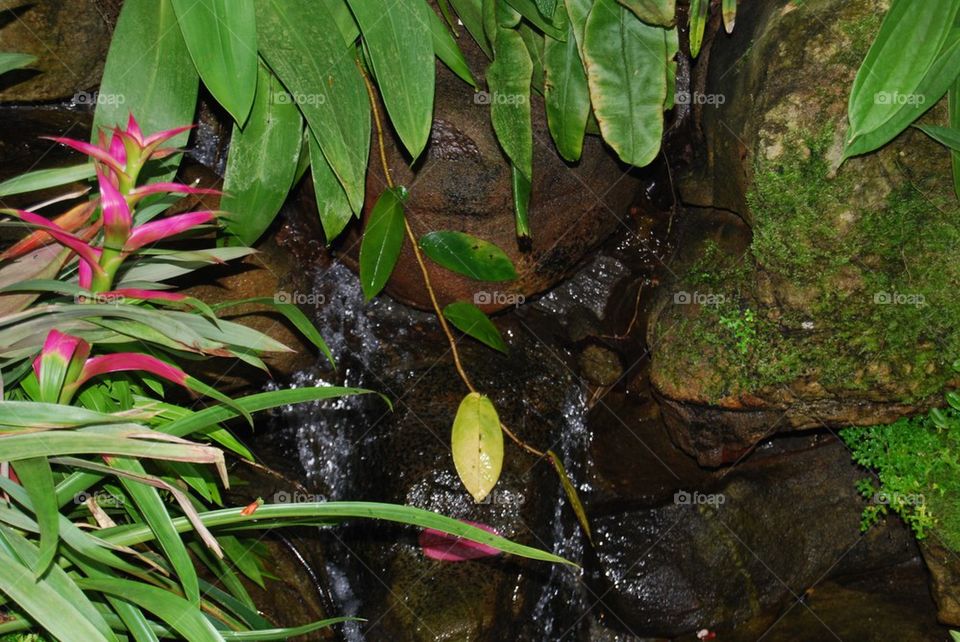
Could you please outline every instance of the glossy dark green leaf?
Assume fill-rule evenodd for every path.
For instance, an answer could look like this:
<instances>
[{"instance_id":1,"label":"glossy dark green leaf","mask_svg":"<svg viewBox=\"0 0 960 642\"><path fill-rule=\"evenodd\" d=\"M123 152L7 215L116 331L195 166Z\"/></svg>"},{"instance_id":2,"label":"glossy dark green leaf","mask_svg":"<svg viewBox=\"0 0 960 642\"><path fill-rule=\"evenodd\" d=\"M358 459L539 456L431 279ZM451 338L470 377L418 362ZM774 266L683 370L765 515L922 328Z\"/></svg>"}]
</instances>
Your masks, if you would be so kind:
<instances>
[{"instance_id":1,"label":"glossy dark green leaf","mask_svg":"<svg viewBox=\"0 0 960 642\"><path fill-rule=\"evenodd\" d=\"M658 26L671 26L675 23L676 4L676 0L618 0L618 2L629 9L641 20L648 24ZM693 13L694 4L699 0L691 0L691 16ZM693 35L691 35L691 42L693 39Z\"/></svg>"},{"instance_id":2,"label":"glossy dark green leaf","mask_svg":"<svg viewBox=\"0 0 960 642\"><path fill-rule=\"evenodd\" d=\"M530 95L530 88L533 66L530 56L521 36L513 29L497 27L494 62L488 67L486 75L489 91L488 98L491 109L491 120L499 142L507 156L528 178L532 178L532 133Z\"/></svg>"},{"instance_id":3,"label":"glossy dark green leaf","mask_svg":"<svg viewBox=\"0 0 960 642\"><path fill-rule=\"evenodd\" d=\"M938 60L950 55L947 51L957 39L955 24L960 4L952 0L930 0L920 3L903 0L893 0L889 10L853 84L848 107L849 127L843 156L848 157L872 151L890 140L939 100L956 77L957 65L943 65L942 71L932 76L947 77L938 95L939 83L930 75Z\"/></svg>"},{"instance_id":4,"label":"glossy dark green leaf","mask_svg":"<svg viewBox=\"0 0 960 642\"><path fill-rule=\"evenodd\" d=\"M489 398L473 391L465 396L460 405L454 420L451 436L451 447L455 467L464 486L477 502L483 501L489 494L497 483L501 472L503 459L503 435L496 410Z\"/></svg>"},{"instance_id":5,"label":"glossy dark green leaf","mask_svg":"<svg viewBox=\"0 0 960 642\"><path fill-rule=\"evenodd\" d=\"M476 306L468 302L457 302L447 305L443 310L444 317L458 329L488 346L503 353L507 353L507 347L498 329L488 317Z\"/></svg>"},{"instance_id":6,"label":"glossy dark green leaf","mask_svg":"<svg viewBox=\"0 0 960 642\"><path fill-rule=\"evenodd\" d=\"M504 0L518 12L528 21L543 33L556 39L563 40L566 38L566 26L562 21L564 17L558 17L555 13L552 20L544 17L534 0ZM494 51L498 50L495 44Z\"/></svg>"},{"instance_id":7,"label":"glossy dark green leaf","mask_svg":"<svg viewBox=\"0 0 960 642\"><path fill-rule=\"evenodd\" d=\"M267 68L259 66L255 101L246 123L242 128L234 124L224 183L224 194L220 207L229 215L225 218L228 231L234 235L245 245L253 245L273 221L285 201L292 184L301 147L303 122L299 110L279 81Z\"/></svg>"},{"instance_id":8,"label":"glossy dark green leaf","mask_svg":"<svg viewBox=\"0 0 960 642\"><path fill-rule=\"evenodd\" d=\"M623 161L636 166L646 166L659 154L663 126L663 108L667 95L667 48L670 35L666 29L645 24L614 0L597 0L587 19L584 37L584 54L587 62L588 82L593 108L604 139L617 153Z\"/></svg>"},{"instance_id":9,"label":"glossy dark green leaf","mask_svg":"<svg viewBox=\"0 0 960 642\"><path fill-rule=\"evenodd\" d=\"M429 11L430 19L430 26L434 52L440 60L463 80L475 88L477 84L470 70L467 62L458 44L446 24L433 11Z\"/></svg>"},{"instance_id":10,"label":"glossy dark green leaf","mask_svg":"<svg viewBox=\"0 0 960 642\"><path fill-rule=\"evenodd\" d=\"M545 44L545 98L548 126L559 153L567 161L576 162L581 156L587 121L590 111L590 97L586 73L581 58L574 31L574 25L572 21L568 24L568 36L565 43L548 37Z\"/></svg>"},{"instance_id":11,"label":"glossy dark green leaf","mask_svg":"<svg viewBox=\"0 0 960 642\"><path fill-rule=\"evenodd\" d=\"M405 222L403 204L406 199L406 189L400 188L387 188L381 195L371 211L364 230L359 257L360 279L365 298L369 300L378 294L386 284L398 260L405 236Z\"/></svg>"},{"instance_id":12,"label":"glossy dark green leaf","mask_svg":"<svg viewBox=\"0 0 960 642\"><path fill-rule=\"evenodd\" d=\"M488 57L492 58L492 52L491 45L486 36L483 22L482 11L482 4L483 0L450 0L450 2L467 31Z\"/></svg>"},{"instance_id":13,"label":"glossy dark green leaf","mask_svg":"<svg viewBox=\"0 0 960 642\"><path fill-rule=\"evenodd\" d=\"M184 40L198 72L208 90L231 115L237 124L244 125L253 104L257 83L256 24L254 6L254 0L172 0Z\"/></svg>"},{"instance_id":14,"label":"glossy dark green leaf","mask_svg":"<svg viewBox=\"0 0 960 642\"><path fill-rule=\"evenodd\" d=\"M435 66L430 23L432 12L423 0L393 0L388 8L379 3L368 0L347 0L360 26L364 41L387 112L398 135L412 157L417 159L429 139L433 115L435 76Z\"/></svg>"},{"instance_id":15,"label":"glossy dark green leaf","mask_svg":"<svg viewBox=\"0 0 960 642\"><path fill-rule=\"evenodd\" d=\"M691 0L689 12L690 51L693 58L697 57L701 48L707 20L709 12L710 0Z\"/></svg>"},{"instance_id":16,"label":"glossy dark green leaf","mask_svg":"<svg viewBox=\"0 0 960 642\"><path fill-rule=\"evenodd\" d=\"M193 122L199 85L199 77L184 41L170 0L125 0L112 37L100 87L92 131L92 140L96 142L99 129L117 126L125 127L130 113L135 114L141 129L146 135L169 129L188 125ZM157 180L169 180L175 173L181 155L173 155L150 177ZM183 147L188 139L188 132L169 140L169 147Z\"/></svg>"},{"instance_id":17,"label":"glossy dark green leaf","mask_svg":"<svg viewBox=\"0 0 960 642\"><path fill-rule=\"evenodd\" d=\"M529 221L529 208L531 196L531 181L519 171L515 165L511 164L512 193L515 217L515 224L517 237L523 239L528 239L532 236Z\"/></svg>"},{"instance_id":18,"label":"glossy dark green leaf","mask_svg":"<svg viewBox=\"0 0 960 642\"><path fill-rule=\"evenodd\" d=\"M369 99L351 48L346 46L338 30L329 28L335 20L324 4L309 0L261 0L256 3L259 50L271 68L284 84L305 117L326 158L345 191L354 211L359 212L363 204L371 128Z\"/></svg>"},{"instance_id":19,"label":"glossy dark green leaf","mask_svg":"<svg viewBox=\"0 0 960 642\"><path fill-rule=\"evenodd\" d=\"M317 206L322 227L328 244L334 241L340 234L353 217L353 212L344 190L323 154L314 136L308 132L310 137L309 144L310 163L312 179Z\"/></svg>"},{"instance_id":20,"label":"glossy dark green leaf","mask_svg":"<svg viewBox=\"0 0 960 642\"><path fill-rule=\"evenodd\" d=\"M9 71L27 66L36 61L36 57L32 55L28 54L9 52L0 52L0 75Z\"/></svg>"},{"instance_id":21,"label":"glossy dark green leaf","mask_svg":"<svg viewBox=\"0 0 960 642\"><path fill-rule=\"evenodd\" d=\"M479 281L504 281L516 279L517 275L514 266L503 250L489 242L459 231L435 231L420 237L419 244L424 253L433 261L450 270Z\"/></svg>"}]
</instances>

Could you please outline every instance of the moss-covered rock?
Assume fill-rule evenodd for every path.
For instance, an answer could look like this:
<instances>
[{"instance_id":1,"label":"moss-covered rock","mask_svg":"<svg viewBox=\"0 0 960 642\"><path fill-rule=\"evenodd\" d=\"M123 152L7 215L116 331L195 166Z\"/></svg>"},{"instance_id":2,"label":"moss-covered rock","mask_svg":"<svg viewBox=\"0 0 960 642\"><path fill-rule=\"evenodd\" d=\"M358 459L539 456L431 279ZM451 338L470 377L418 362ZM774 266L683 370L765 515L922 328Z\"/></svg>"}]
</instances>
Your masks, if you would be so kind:
<instances>
[{"instance_id":1,"label":"moss-covered rock","mask_svg":"<svg viewBox=\"0 0 960 642\"><path fill-rule=\"evenodd\" d=\"M949 366L960 351L960 302L954 294L960 282L960 230L956 227L960 206L953 192L947 151L916 130L907 131L881 151L840 164L849 88L886 5L880 0L813 0L801 3L781 0L760 7L732 40L715 48L706 90L727 97L721 106L703 111L706 147L714 153L684 181L683 194L686 200L734 211L750 224L754 238L748 251L736 257L709 250L675 282L650 331L653 350L653 381L666 402L679 442L709 465L736 459L762 437L777 430L882 423L929 406L955 376ZM936 123L946 119L942 104L924 117Z\"/></svg>"}]
</instances>

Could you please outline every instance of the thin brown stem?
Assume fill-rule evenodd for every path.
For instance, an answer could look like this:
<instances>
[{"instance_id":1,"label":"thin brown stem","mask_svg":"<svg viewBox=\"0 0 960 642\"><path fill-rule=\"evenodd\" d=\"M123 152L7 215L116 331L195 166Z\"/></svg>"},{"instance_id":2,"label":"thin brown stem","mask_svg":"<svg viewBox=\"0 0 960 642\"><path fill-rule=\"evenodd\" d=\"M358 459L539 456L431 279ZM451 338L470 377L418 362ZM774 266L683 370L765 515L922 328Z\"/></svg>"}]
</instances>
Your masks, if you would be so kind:
<instances>
[{"instance_id":1,"label":"thin brown stem","mask_svg":"<svg viewBox=\"0 0 960 642\"><path fill-rule=\"evenodd\" d=\"M427 267L413 231L406 217L404 217L405 231L420 270L425 288L436 316L449 344L455 367L461 380L471 393L478 393L463 365L456 340L442 312L431 281ZM374 120L379 153L386 184L391 189L395 187L387 158L381 116L375 92L369 77L358 60L358 66L366 87ZM517 446L538 457L544 457L548 455L526 443L501 422L501 429Z\"/></svg>"}]
</instances>

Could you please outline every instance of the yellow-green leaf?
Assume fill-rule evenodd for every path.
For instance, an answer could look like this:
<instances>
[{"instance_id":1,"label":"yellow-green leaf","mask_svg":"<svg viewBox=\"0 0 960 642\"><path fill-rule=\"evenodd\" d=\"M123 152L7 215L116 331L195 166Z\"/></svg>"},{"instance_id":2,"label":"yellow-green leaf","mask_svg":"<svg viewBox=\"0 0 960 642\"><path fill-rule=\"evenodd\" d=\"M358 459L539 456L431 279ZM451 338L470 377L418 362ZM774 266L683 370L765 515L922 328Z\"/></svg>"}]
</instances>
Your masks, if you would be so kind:
<instances>
[{"instance_id":1,"label":"yellow-green leaf","mask_svg":"<svg viewBox=\"0 0 960 642\"><path fill-rule=\"evenodd\" d=\"M659 26L673 26L675 18L675 8L676 0L617 0L624 6L628 8L640 19L648 24Z\"/></svg>"},{"instance_id":2,"label":"yellow-green leaf","mask_svg":"<svg viewBox=\"0 0 960 642\"><path fill-rule=\"evenodd\" d=\"M501 473L503 457L503 437L498 416L493 404L487 397L475 392L467 395L461 402L453 424L451 443L454 463L459 476L465 487L478 503L492 491Z\"/></svg>"},{"instance_id":3,"label":"yellow-green leaf","mask_svg":"<svg viewBox=\"0 0 960 642\"><path fill-rule=\"evenodd\" d=\"M554 451L548 450L547 455L559 477L565 493L578 521L586 534L588 539L592 541L592 533L586 513L575 487L569 477L558 455Z\"/></svg>"}]
</instances>

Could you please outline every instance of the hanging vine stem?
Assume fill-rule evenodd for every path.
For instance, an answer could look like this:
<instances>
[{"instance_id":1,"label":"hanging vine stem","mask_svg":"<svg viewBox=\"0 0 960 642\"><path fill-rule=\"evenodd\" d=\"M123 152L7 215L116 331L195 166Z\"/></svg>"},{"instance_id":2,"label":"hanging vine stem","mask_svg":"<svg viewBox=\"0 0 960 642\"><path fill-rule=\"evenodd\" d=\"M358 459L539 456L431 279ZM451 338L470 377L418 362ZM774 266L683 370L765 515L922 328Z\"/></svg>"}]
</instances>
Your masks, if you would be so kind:
<instances>
[{"instance_id":1,"label":"hanging vine stem","mask_svg":"<svg viewBox=\"0 0 960 642\"><path fill-rule=\"evenodd\" d=\"M479 393L463 366L456 340L441 310L424 260L415 236L407 218L404 216L405 233L411 245L435 314L448 341L456 369L464 384L471 393ZM364 81L368 95L374 120L380 159L387 186L391 189L395 187L387 159L383 128L375 91L369 77L361 63L357 60L357 64ZM541 451L521 439L501 421L500 426L503 432L520 448L539 458L548 457L555 468L559 462L554 453Z\"/></svg>"}]
</instances>

